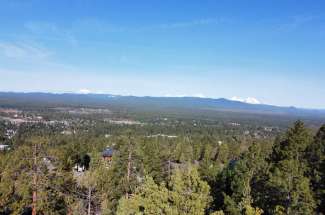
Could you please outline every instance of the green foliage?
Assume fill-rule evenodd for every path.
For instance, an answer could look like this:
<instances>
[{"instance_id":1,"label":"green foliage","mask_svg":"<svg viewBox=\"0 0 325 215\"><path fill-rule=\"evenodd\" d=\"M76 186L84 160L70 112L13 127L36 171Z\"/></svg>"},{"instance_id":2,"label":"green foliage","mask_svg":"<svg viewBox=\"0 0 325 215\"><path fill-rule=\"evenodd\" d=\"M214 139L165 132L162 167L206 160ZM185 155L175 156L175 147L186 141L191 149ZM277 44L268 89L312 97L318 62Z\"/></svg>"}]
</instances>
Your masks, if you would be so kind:
<instances>
[{"instance_id":1,"label":"green foliage","mask_svg":"<svg viewBox=\"0 0 325 215\"><path fill-rule=\"evenodd\" d=\"M209 191L210 189L207 183L201 180L197 171L194 167L189 167L188 169L182 170L176 170L172 177L171 184L170 182L171 190L171 198L173 205L180 214L204 214L204 211L208 205L210 201Z\"/></svg>"},{"instance_id":2,"label":"green foliage","mask_svg":"<svg viewBox=\"0 0 325 215\"><path fill-rule=\"evenodd\" d=\"M253 143L248 149L238 160L234 160L222 171L220 176L217 182L217 189L214 194L216 207L219 208L223 208L226 213L235 215L244 213L247 204L255 203L260 197L260 195L263 195L264 188L261 184L265 183L265 175L267 171L268 167L266 160L268 156L268 152L263 150L261 143ZM253 203L253 199L255 200Z\"/></svg>"},{"instance_id":3,"label":"green foliage","mask_svg":"<svg viewBox=\"0 0 325 215\"><path fill-rule=\"evenodd\" d=\"M32 153L29 147L25 146L18 149L11 153L7 155L3 164L1 175L0 192L0 208L2 208L3 212L7 211L16 214L20 214L30 205L31 201L31 185L32 177L31 179L32 162L31 157Z\"/></svg>"},{"instance_id":4,"label":"green foliage","mask_svg":"<svg viewBox=\"0 0 325 215\"><path fill-rule=\"evenodd\" d=\"M151 177L146 177L143 185L139 187L131 198L127 199L125 197L121 199L118 207L117 214L125 215L128 214L172 214L172 210L169 206L169 192L164 185L157 185Z\"/></svg>"},{"instance_id":5,"label":"green foliage","mask_svg":"<svg viewBox=\"0 0 325 215\"><path fill-rule=\"evenodd\" d=\"M179 169L175 171L172 177L169 188L165 184L157 185L151 177L146 178L145 182L135 193L130 199L125 198L121 199L117 213L122 215L133 214L185 214L198 214L196 215L204 214L210 201L209 190L208 184L200 179L197 171L194 167L190 167L183 170Z\"/></svg>"},{"instance_id":6,"label":"green foliage","mask_svg":"<svg viewBox=\"0 0 325 215\"><path fill-rule=\"evenodd\" d=\"M211 215L224 215L224 212L222 211L216 211L210 214Z\"/></svg>"},{"instance_id":7,"label":"green foliage","mask_svg":"<svg viewBox=\"0 0 325 215\"><path fill-rule=\"evenodd\" d=\"M140 154L139 156L142 162L141 162L143 166L143 170L146 174L150 176L158 183L160 183L166 179L167 175L167 170L166 168L168 160L169 154L169 149L166 147L162 147L162 144L159 143L158 139L157 139L153 141L148 141L148 137L143 143L140 150Z\"/></svg>"},{"instance_id":8,"label":"green foliage","mask_svg":"<svg viewBox=\"0 0 325 215\"><path fill-rule=\"evenodd\" d=\"M67 202L65 190L68 186L70 188L75 185L68 174L61 174L58 172L50 172L47 165L42 158L42 149L46 143L45 143L43 138L32 138L30 143L38 145L38 151L36 155L32 150L32 147L28 146L22 146L7 155L5 164L2 167L0 189L0 212L5 213L20 214L27 210L30 210L32 192L36 189L38 198L37 211L44 214L66 214L67 210ZM36 185L33 183L33 179L37 174ZM34 164L35 159L37 165Z\"/></svg>"},{"instance_id":9,"label":"green foliage","mask_svg":"<svg viewBox=\"0 0 325 215\"><path fill-rule=\"evenodd\" d=\"M253 207L249 205L245 205L244 210L244 214L247 215L259 215L263 214L263 210L262 210L258 208L253 208Z\"/></svg>"},{"instance_id":10,"label":"green foliage","mask_svg":"<svg viewBox=\"0 0 325 215\"><path fill-rule=\"evenodd\" d=\"M317 200L317 211L322 213L325 214L325 125L323 125L319 130L316 135L313 142L312 143L307 149L306 158L308 161L308 175L310 178L312 186L312 188L315 194L315 196Z\"/></svg>"},{"instance_id":11,"label":"green foliage","mask_svg":"<svg viewBox=\"0 0 325 215\"><path fill-rule=\"evenodd\" d=\"M62 119L72 119L68 128L77 132L70 135L61 135L62 127L42 124L24 124L17 127L17 134L10 142L12 150L0 153L0 214L17 214L30 213L32 200L34 168L34 144L38 145L37 162L38 185L37 190L38 195L37 208L39 214L86 214L89 201L92 213L98 212L105 215L116 214L210 214L216 215L305 214L324 213L325 191L325 125L321 127L315 136L299 121L284 134L275 139L276 132L266 132L263 126L256 127L252 124L234 127L225 122L196 121L192 120L183 121L176 118L165 120L160 125L159 116L156 120L150 119L147 124L135 125L113 125L104 121L98 116L88 115L83 118L72 117L67 114L61 114ZM114 149L112 162L105 161L100 154L108 146ZM73 172L72 168L77 163L90 166L85 172ZM4 123L2 133L13 126ZM170 134L178 137L169 138ZM164 136L154 134L169 134ZM91 200L87 199L90 193Z\"/></svg>"},{"instance_id":12,"label":"green foliage","mask_svg":"<svg viewBox=\"0 0 325 215\"><path fill-rule=\"evenodd\" d=\"M270 171L270 178L268 184L271 187L269 195L272 195L277 207L282 206L285 210L287 214L311 214L314 212L315 204L312 191L311 192L309 178L305 177L306 167L304 159L305 157L305 151L309 144L310 144L311 138L310 134L304 126L302 122L299 121L295 123L293 128L289 129L283 141L279 144L275 145L272 155L272 167Z\"/></svg>"},{"instance_id":13,"label":"green foliage","mask_svg":"<svg viewBox=\"0 0 325 215\"><path fill-rule=\"evenodd\" d=\"M139 146L136 142L135 138L128 135L127 137L117 140L119 141L115 148L116 152L111 163L108 168L103 175L105 182L101 179L98 179L106 184L101 185L103 189L103 194L106 204L105 208L111 208L108 213L113 214L116 208L121 197L134 192L137 185L138 185L140 177L139 172L141 169L139 155ZM130 161L130 177L128 181L127 177L128 162ZM129 160L129 155L131 155L131 159Z\"/></svg>"},{"instance_id":14,"label":"green foliage","mask_svg":"<svg viewBox=\"0 0 325 215\"><path fill-rule=\"evenodd\" d=\"M199 170L201 177L205 180L209 182L212 182L216 178L218 173L220 172L221 166L220 162L215 160L214 156L215 152L214 148L210 144L206 144L203 148L202 153L202 157L200 161L200 166Z\"/></svg>"}]
</instances>

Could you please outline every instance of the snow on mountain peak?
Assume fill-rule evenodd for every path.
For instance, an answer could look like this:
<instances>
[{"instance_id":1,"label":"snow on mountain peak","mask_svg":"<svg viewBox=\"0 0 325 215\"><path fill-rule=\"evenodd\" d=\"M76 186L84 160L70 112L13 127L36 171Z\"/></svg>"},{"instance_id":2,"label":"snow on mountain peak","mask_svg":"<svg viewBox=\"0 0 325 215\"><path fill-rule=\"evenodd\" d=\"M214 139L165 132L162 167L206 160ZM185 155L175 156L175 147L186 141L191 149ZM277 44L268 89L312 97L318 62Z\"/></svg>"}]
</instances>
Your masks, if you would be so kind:
<instances>
[{"instance_id":1,"label":"snow on mountain peak","mask_svg":"<svg viewBox=\"0 0 325 215\"><path fill-rule=\"evenodd\" d=\"M243 103L254 104L261 104L261 102L257 99L253 97L249 97L245 99L235 96L230 99L230 100L234 101L245 102Z\"/></svg>"}]
</instances>

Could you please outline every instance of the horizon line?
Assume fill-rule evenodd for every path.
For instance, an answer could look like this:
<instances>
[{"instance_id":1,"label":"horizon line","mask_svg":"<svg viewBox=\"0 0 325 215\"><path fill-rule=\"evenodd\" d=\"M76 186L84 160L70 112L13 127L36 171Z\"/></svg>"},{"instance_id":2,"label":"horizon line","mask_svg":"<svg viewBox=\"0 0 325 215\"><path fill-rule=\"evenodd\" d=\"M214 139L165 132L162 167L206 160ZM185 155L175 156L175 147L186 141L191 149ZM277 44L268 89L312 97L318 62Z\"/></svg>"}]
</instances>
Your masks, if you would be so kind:
<instances>
[{"instance_id":1,"label":"horizon line","mask_svg":"<svg viewBox=\"0 0 325 215\"><path fill-rule=\"evenodd\" d=\"M251 105L262 105L278 107L287 108L292 108L305 110L324 111L325 111L325 108L311 108L299 107L292 105L284 106L271 104L261 103L256 104L243 101L235 100L230 98L220 97L210 97L190 95L182 95L176 96L178 95L172 96L174 95L156 96L143 95L121 94L113 94L105 92L89 92L85 93L73 91L65 91L61 92L47 91L1 91L0 89L0 93L13 93L20 94L18 93L25 94L38 94L36 93L43 94L64 95L64 94L85 95L83 96L90 95L105 95L115 97L134 97L143 98L147 97L154 98L189 98L204 99L208 99L215 100L224 99L228 101L241 103Z\"/></svg>"}]
</instances>

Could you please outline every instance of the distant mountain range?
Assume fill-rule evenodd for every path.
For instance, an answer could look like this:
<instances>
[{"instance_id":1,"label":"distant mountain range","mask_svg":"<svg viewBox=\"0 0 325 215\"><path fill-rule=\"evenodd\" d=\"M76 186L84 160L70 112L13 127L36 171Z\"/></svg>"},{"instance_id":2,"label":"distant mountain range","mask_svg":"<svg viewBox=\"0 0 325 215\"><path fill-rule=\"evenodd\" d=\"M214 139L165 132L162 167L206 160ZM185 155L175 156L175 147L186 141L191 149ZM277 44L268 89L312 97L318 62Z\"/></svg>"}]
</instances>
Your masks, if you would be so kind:
<instances>
[{"instance_id":1,"label":"distant mountain range","mask_svg":"<svg viewBox=\"0 0 325 215\"><path fill-rule=\"evenodd\" d=\"M105 94L78 94L66 93L62 94L46 93L22 93L0 92L0 107L13 107L17 106L26 108L31 107L47 107L70 106L100 107L101 108L105 107L109 108L122 109L133 111L163 111L165 112L178 110L176 112L185 111L203 112L207 111L212 112L217 111L243 113L257 114L278 115L300 117L318 117L325 118L325 110L309 109L304 109L292 107L281 107L272 105L258 104L252 104L220 98L220 99L189 97L148 97L124 96Z\"/></svg>"}]
</instances>

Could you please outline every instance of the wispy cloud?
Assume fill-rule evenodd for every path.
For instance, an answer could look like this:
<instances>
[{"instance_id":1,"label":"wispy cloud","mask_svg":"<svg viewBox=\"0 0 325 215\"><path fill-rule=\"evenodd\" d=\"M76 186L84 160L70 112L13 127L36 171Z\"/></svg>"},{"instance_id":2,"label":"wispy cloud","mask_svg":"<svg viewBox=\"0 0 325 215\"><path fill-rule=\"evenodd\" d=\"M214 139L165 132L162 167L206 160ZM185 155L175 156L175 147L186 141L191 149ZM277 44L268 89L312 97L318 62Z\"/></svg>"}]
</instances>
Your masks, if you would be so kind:
<instances>
[{"instance_id":1,"label":"wispy cloud","mask_svg":"<svg viewBox=\"0 0 325 215\"><path fill-rule=\"evenodd\" d=\"M40 37L44 39L53 40L58 40L65 41L72 45L77 45L78 41L71 29L60 27L57 24L53 23L47 22L29 21L31 22L27 22L23 25L28 32L30 34L33 36Z\"/></svg>"},{"instance_id":2,"label":"wispy cloud","mask_svg":"<svg viewBox=\"0 0 325 215\"><path fill-rule=\"evenodd\" d=\"M201 18L203 19L198 19L189 21L177 22L173 22L169 23L161 24L155 26L156 28L167 29L185 28L199 26L211 25L215 25L223 23L225 23L227 20L223 18Z\"/></svg>"},{"instance_id":3,"label":"wispy cloud","mask_svg":"<svg viewBox=\"0 0 325 215\"><path fill-rule=\"evenodd\" d=\"M18 72L22 71L35 74L43 74L52 72L57 73L58 71L66 73L71 73L79 70L78 66L75 66L65 63L60 62L56 57L56 53L49 49L33 41L14 41L16 42L8 41L0 41L0 59L3 59L4 64L0 64L0 70L4 71L4 70L8 69L12 71L10 73L11 75L13 70Z\"/></svg>"},{"instance_id":4,"label":"wispy cloud","mask_svg":"<svg viewBox=\"0 0 325 215\"><path fill-rule=\"evenodd\" d=\"M42 47L32 44L21 42L14 43L12 42L0 42L0 53L5 56L9 58L24 59L45 59L49 57L52 53L46 49Z\"/></svg>"},{"instance_id":5,"label":"wispy cloud","mask_svg":"<svg viewBox=\"0 0 325 215\"><path fill-rule=\"evenodd\" d=\"M91 32L95 32L114 33L119 33L134 30L133 28L114 24L97 18L89 18L87 19L81 19L73 23L72 27L73 31L78 31L86 29Z\"/></svg>"},{"instance_id":6,"label":"wispy cloud","mask_svg":"<svg viewBox=\"0 0 325 215\"><path fill-rule=\"evenodd\" d=\"M97 39L87 40L83 37L77 36L83 34L88 34L95 31L97 35L106 36L110 34L121 33L137 33L154 31L165 30L174 30L221 24L231 22L230 18L214 17L207 17L205 18L201 18L189 20L168 22L169 23L159 23L147 25L138 25L136 26L122 25L110 22L97 18L76 20L65 24L64 26L57 23L44 21L28 21L24 23L24 30L21 35L14 35L16 39L21 37L33 40L46 41L62 41L74 46L81 44L99 44L108 45L109 41L102 41Z\"/></svg>"},{"instance_id":7,"label":"wispy cloud","mask_svg":"<svg viewBox=\"0 0 325 215\"><path fill-rule=\"evenodd\" d=\"M285 22L281 24L277 25L276 30L286 32L290 32L296 30L301 27L305 26L319 19L319 16L311 15L297 15L291 17Z\"/></svg>"},{"instance_id":8,"label":"wispy cloud","mask_svg":"<svg viewBox=\"0 0 325 215\"><path fill-rule=\"evenodd\" d=\"M226 22L230 22L230 19L218 17L212 18L204 18L189 20L169 22L170 23L158 23L150 25L128 26L117 25L112 23L107 22L99 19L86 19L80 20L74 24L74 29L87 29L92 31L108 33L134 32L142 32L154 30L173 29L177 29L195 27L211 25L216 25L221 24Z\"/></svg>"}]
</instances>

